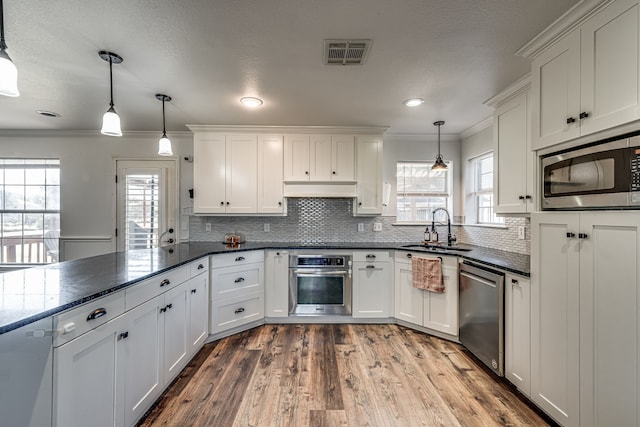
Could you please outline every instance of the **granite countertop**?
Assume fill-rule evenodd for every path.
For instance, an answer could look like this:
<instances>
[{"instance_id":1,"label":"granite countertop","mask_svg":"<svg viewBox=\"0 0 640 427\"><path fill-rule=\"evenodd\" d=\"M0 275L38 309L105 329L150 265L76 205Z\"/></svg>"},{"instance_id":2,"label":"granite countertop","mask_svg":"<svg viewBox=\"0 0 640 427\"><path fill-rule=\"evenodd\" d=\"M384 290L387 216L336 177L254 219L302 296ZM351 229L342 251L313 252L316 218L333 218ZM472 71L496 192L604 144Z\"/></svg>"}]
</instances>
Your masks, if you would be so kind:
<instances>
[{"instance_id":1,"label":"granite countertop","mask_svg":"<svg viewBox=\"0 0 640 427\"><path fill-rule=\"evenodd\" d=\"M9 272L0 274L0 335L10 331L137 283L152 276L195 260L204 256L232 252L271 249L357 249L402 250L414 252L440 253L458 256L464 259L529 277L529 256L476 246L460 245L469 250L464 252L411 247L405 247L406 243L391 242L319 243L248 242L237 247L228 247L222 243L206 242L192 242L156 249L147 249L119 252Z\"/></svg>"}]
</instances>

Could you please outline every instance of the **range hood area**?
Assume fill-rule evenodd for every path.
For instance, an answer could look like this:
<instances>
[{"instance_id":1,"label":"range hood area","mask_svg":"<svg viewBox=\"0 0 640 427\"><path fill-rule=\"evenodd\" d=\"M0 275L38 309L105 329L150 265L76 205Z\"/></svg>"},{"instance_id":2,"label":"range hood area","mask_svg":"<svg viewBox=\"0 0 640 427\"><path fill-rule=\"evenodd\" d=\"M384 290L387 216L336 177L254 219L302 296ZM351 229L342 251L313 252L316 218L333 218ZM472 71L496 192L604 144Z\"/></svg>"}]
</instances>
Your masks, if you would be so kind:
<instances>
[{"instance_id":1,"label":"range hood area","mask_svg":"<svg viewBox=\"0 0 640 427\"><path fill-rule=\"evenodd\" d=\"M307 198L353 198L357 197L357 187L355 183L351 184L332 184L310 183L284 183L284 197Z\"/></svg>"}]
</instances>

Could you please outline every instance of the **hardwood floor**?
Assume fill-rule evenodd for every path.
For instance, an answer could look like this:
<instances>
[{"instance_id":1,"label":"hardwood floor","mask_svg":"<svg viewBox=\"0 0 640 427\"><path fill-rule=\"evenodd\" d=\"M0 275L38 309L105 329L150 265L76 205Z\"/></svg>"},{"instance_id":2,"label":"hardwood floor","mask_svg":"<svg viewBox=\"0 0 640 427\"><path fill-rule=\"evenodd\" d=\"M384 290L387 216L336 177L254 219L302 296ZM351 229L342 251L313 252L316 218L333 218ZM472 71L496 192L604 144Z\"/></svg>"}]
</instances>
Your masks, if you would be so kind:
<instances>
[{"instance_id":1,"label":"hardwood floor","mask_svg":"<svg viewBox=\"0 0 640 427\"><path fill-rule=\"evenodd\" d=\"M544 426L549 425L516 396L505 384L495 381L488 372L478 366L461 346L397 325L266 325L206 345L139 425L144 426L439 426Z\"/></svg>"}]
</instances>

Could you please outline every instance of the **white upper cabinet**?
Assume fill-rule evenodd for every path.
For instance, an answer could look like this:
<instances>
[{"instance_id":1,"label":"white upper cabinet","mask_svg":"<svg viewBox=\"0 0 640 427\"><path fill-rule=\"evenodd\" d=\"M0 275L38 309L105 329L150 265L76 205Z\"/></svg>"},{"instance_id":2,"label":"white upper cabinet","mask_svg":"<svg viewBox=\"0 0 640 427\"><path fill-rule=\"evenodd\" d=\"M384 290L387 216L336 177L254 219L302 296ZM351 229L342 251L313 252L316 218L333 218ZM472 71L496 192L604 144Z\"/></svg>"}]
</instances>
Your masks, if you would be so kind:
<instances>
[{"instance_id":1,"label":"white upper cabinet","mask_svg":"<svg viewBox=\"0 0 640 427\"><path fill-rule=\"evenodd\" d=\"M533 149L538 149L640 119L640 17L638 0L617 0L608 4L568 34L554 43L532 61L533 125Z\"/></svg>"},{"instance_id":2,"label":"white upper cabinet","mask_svg":"<svg viewBox=\"0 0 640 427\"><path fill-rule=\"evenodd\" d=\"M222 213L233 214L257 213L258 175L257 177L258 150L257 135L196 134L194 138L194 213L220 214Z\"/></svg>"},{"instance_id":3,"label":"white upper cabinet","mask_svg":"<svg viewBox=\"0 0 640 427\"><path fill-rule=\"evenodd\" d=\"M258 213L280 214L285 212L285 205L283 197L283 136L279 135L258 135L258 194L257 209Z\"/></svg>"},{"instance_id":4,"label":"white upper cabinet","mask_svg":"<svg viewBox=\"0 0 640 427\"><path fill-rule=\"evenodd\" d=\"M357 196L354 205L354 215L380 215L382 212L382 165L383 145L382 138L377 136L356 136L357 150Z\"/></svg>"},{"instance_id":5,"label":"white upper cabinet","mask_svg":"<svg viewBox=\"0 0 640 427\"><path fill-rule=\"evenodd\" d=\"M355 182L355 146L354 135L323 135L286 135L284 145L284 181L317 182Z\"/></svg>"},{"instance_id":6,"label":"white upper cabinet","mask_svg":"<svg viewBox=\"0 0 640 427\"><path fill-rule=\"evenodd\" d=\"M502 102L498 103L494 115L494 162L496 166L494 170L494 208L496 213L508 214L517 213L531 213L534 209L535 157L530 148L529 105L528 79L525 85L513 95Z\"/></svg>"}]
</instances>

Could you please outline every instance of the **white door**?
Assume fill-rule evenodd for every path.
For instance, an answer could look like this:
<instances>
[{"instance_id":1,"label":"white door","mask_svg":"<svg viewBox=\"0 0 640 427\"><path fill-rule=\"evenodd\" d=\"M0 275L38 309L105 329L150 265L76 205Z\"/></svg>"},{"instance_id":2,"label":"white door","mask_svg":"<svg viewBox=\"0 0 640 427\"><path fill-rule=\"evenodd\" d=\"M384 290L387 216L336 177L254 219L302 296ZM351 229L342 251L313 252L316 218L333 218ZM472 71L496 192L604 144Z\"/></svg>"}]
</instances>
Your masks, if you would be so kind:
<instances>
[{"instance_id":1,"label":"white door","mask_svg":"<svg viewBox=\"0 0 640 427\"><path fill-rule=\"evenodd\" d=\"M395 269L395 295L394 299L395 309L395 317L408 322L422 326L423 320L423 299L422 290L414 287L413 286L411 260L407 262L401 258L396 258ZM402 253L401 256L411 255Z\"/></svg>"},{"instance_id":2,"label":"white door","mask_svg":"<svg viewBox=\"0 0 640 427\"><path fill-rule=\"evenodd\" d=\"M177 177L175 160L116 160L117 188L116 206L117 212L117 251L161 247L178 241L176 222L177 202Z\"/></svg>"},{"instance_id":3,"label":"white door","mask_svg":"<svg viewBox=\"0 0 640 427\"><path fill-rule=\"evenodd\" d=\"M283 137L280 135L259 135L258 140L258 199L257 212L262 213L284 213L283 186Z\"/></svg>"},{"instance_id":4,"label":"white door","mask_svg":"<svg viewBox=\"0 0 640 427\"><path fill-rule=\"evenodd\" d=\"M189 339L188 343L189 349L189 355L194 355L200 348L208 336L209 317L208 312L209 303L208 292L209 275L207 269L207 273L203 273L191 279L187 282L188 290L189 306L188 310L189 316Z\"/></svg>"},{"instance_id":5,"label":"white door","mask_svg":"<svg viewBox=\"0 0 640 427\"><path fill-rule=\"evenodd\" d=\"M215 134L196 134L194 137L194 161L193 165L194 181L194 213L207 213L216 214L225 213L226 189L226 142L225 135Z\"/></svg>"},{"instance_id":6,"label":"white door","mask_svg":"<svg viewBox=\"0 0 640 427\"><path fill-rule=\"evenodd\" d=\"M283 173L285 181L309 181L310 171L310 139L309 135L285 135L284 140L284 162Z\"/></svg>"},{"instance_id":7,"label":"white door","mask_svg":"<svg viewBox=\"0 0 640 427\"><path fill-rule=\"evenodd\" d=\"M257 212L258 177L257 173L258 153L257 136L253 135L231 135L226 138L226 160L225 203L226 213L253 213Z\"/></svg>"},{"instance_id":8,"label":"white door","mask_svg":"<svg viewBox=\"0 0 640 427\"><path fill-rule=\"evenodd\" d=\"M310 135L310 181L315 182L325 182L331 180L331 146L332 144L330 135Z\"/></svg>"},{"instance_id":9,"label":"white door","mask_svg":"<svg viewBox=\"0 0 640 427\"><path fill-rule=\"evenodd\" d=\"M531 319L530 313L531 309L530 292L531 294L530 280L523 277L507 274L505 280L505 375L507 379L516 385L518 389L526 395L530 397L531 345L531 335L530 331Z\"/></svg>"},{"instance_id":10,"label":"white door","mask_svg":"<svg viewBox=\"0 0 640 427\"><path fill-rule=\"evenodd\" d=\"M332 143L331 152L331 181L355 181L355 150L356 152L354 136L348 135L343 135L341 136L332 136L331 139Z\"/></svg>"}]
</instances>

